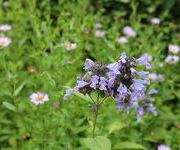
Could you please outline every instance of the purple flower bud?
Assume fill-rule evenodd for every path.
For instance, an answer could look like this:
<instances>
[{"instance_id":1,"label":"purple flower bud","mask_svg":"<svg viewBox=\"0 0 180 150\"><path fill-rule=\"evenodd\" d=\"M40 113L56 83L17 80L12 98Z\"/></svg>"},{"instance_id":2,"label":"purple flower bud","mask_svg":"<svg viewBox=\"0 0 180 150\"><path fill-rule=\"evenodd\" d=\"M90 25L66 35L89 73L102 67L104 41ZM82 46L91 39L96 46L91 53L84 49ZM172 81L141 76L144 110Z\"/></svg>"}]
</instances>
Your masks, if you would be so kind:
<instances>
[{"instance_id":1,"label":"purple flower bud","mask_svg":"<svg viewBox=\"0 0 180 150\"><path fill-rule=\"evenodd\" d=\"M156 94L158 91L153 88L153 89L150 90L148 94L151 95L152 94Z\"/></svg>"},{"instance_id":2,"label":"purple flower bud","mask_svg":"<svg viewBox=\"0 0 180 150\"><path fill-rule=\"evenodd\" d=\"M100 85L99 89L102 90L107 90L106 85L107 87L107 79L103 78L105 77L100 77L100 80L99 85Z\"/></svg>"},{"instance_id":3,"label":"purple flower bud","mask_svg":"<svg viewBox=\"0 0 180 150\"><path fill-rule=\"evenodd\" d=\"M78 88L74 87L76 88L66 90L66 93L63 99L66 100L67 100L69 96L73 93L78 91Z\"/></svg>"},{"instance_id":4,"label":"purple flower bud","mask_svg":"<svg viewBox=\"0 0 180 150\"><path fill-rule=\"evenodd\" d=\"M147 69L151 69L151 65L147 62L147 58L144 56L141 57L135 61L138 63L145 65Z\"/></svg>"},{"instance_id":5,"label":"purple flower bud","mask_svg":"<svg viewBox=\"0 0 180 150\"><path fill-rule=\"evenodd\" d=\"M122 63L126 63L126 53L124 51L121 55L120 60Z\"/></svg>"},{"instance_id":6,"label":"purple flower bud","mask_svg":"<svg viewBox=\"0 0 180 150\"><path fill-rule=\"evenodd\" d=\"M150 72L136 72L136 74L140 77L144 79L147 79L147 74Z\"/></svg>"},{"instance_id":7,"label":"purple flower bud","mask_svg":"<svg viewBox=\"0 0 180 150\"><path fill-rule=\"evenodd\" d=\"M118 91L120 95L126 95L127 93L127 87L121 84L120 85L117 90Z\"/></svg>"},{"instance_id":8,"label":"purple flower bud","mask_svg":"<svg viewBox=\"0 0 180 150\"><path fill-rule=\"evenodd\" d=\"M96 89L96 87L99 82L99 76L95 75L96 76L92 76L91 81L90 87L94 89Z\"/></svg>"},{"instance_id":9,"label":"purple flower bud","mask_svg":"<svg viewBox=\"0 0 180 150\"><path fill-rule=\"evenodd\" d=\"M86 59L84 69L87 70L92 69L95 65L95 64L92 60L88 59Z\"/></svg>"},{"instance_id":10,"label":"purple flower bud","mask_svg":"<svg viewBox=\"0 0 180 150\"><path fill-rule=\"evenodd\" d=\"M77 83L77 87L80 88L85 86L89 84L89 83L84 81L78 80Z\"/></svg>"},{"instance_id":11,"label":"purple flower bud","mask_svg":"<svg viewBox=\"0 0 180 150\"><path fill-rule=\"evenodd\" d=\"M117 62L112 64L107 65L107 68L113 71L114 73L119 74L120 74L119 70L121 66L120 63Z\"/></svg>"}]
</instances>

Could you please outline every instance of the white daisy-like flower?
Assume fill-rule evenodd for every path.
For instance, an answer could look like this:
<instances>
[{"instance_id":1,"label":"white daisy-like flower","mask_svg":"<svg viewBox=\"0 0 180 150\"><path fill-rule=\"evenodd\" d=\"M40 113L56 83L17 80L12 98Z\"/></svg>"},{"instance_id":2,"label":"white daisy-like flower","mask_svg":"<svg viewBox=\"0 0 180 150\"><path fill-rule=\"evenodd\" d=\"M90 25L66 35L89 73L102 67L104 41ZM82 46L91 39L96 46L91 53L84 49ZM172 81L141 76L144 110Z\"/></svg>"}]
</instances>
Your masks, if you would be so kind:
<instances>
[{"instance_id":1,"label":"white daisy-like flower","mask_svg":"<svg viewBox=\"0 0 180 150\"><path fill-rule=\"evenodd\" d=\"M66 43L61 44L61 46L64 46L66 50L70 51L71 50L75 49L77 46L77 44L75 43L66 42Z\"/></svg>"},{"instance_id":2,"label":"white daisy-like flower","mask_svg":"<svg viewBox=\"0 0 180 150\"><path fill-rule=\"evenodd\" d=\"M11 43L11 39L10 39L6 37L0 37L0 46L6 47L7 46Z\"/></svg>"},{"instance_id":3,"label":"white daisy-like flower","mask_svg":"<svg viewBox=\"0 0 180 150\"><path fill-rule=\"evenodd\" d=\"M179 46L177 45L170 45L168 46L169 52L174 53L178 53L179 51Z\"/></svg>"},{"instance_id":4,"label":"white daisy-like flower","mask_svg":"<svg viewBox=\"0 0 180 150\"><path fill-rule=\"evenodd\" d=\"M153 58L150 54L145 53L143 56L146 57L147 61L151 62Z\"/></svg>"},{"instance_id":5,"label":"white daisy-like flower","mask_svg":"<svg viewBox=\"0 0 180 150\"><path fill-rule=\"evenodd\" d=\"M43 104L44 102L49 100L48 94L46 94L42 92L39 92L31 94L31 97L30 95L31 100L30 101L36 105Z\"/></svg>"},{"instance_id":6,"label":"white daisy-like flower","mask_svg":"<svg viewBox=\"0 0 180 150\"><path fill-rule=\"evenodd\" d=\"M161 145L159 146L158 146L157 150L171 150L171 148L169 146L165 145Z\"/></svg>"},{"instance_id":7,"label":"white daisy-like flower","mask_svg":"<svg viewBox=\"0 0 180 150\"><path fill-rule=\"evenodd\" d=\"M165 62L169 63L170 64L176 64L179 60L179 56L172 56L170 55L165 58Z\"/></svg>"},{"instance_id":8,"label":"white daisy-like flower","mask_svg":"<svg viewBox=\"0 0 180 150\"><path fill-rule=\"evenodd\" d=\"M128 41L129 40L125 37L123 36L117 39L119 40L116 40L120 43L127 43Z\"/></svg>"},{"instance_id":9,"label":"white daisy-like flower","mask_svg":"<svg viewBox=\"0 0 180 150\"><path fill-rule=\"evenodd\" d=\"M1 25L0 28L1 31L7 31L11 29L11 26L6 24L5 25Z\"/></svg>"},{"instance_id":10,"label":"white daisy-like flower","mask_svg":"<svg viewBox=\"0 0 180 150\"><path fill-rule=\"evenodd\" d=\"M96 23L95 26L97 28L101 28L102 26L102 24L100 23Z\"/></svg>"},{"instance_id":11,"label":"white daisy-like flower","mask_svg":"<svg viewBox=\"0 0 180 150\"><path fill-rule=\"evenodd\" d=\"M152 24L160 24L160 19L158 18L152 18L151 21Z\"/></svg>"},{"instance_id":12,"label":"white daisy-like flower","mask_svg":"<svg viewBox=\"0 0 180 150\"><path fill-rule=\"evenodd\" d=\"M97 30L96 32L95 30L95 36L98 37L103 37L105 34L105 32L101 30Z\"/></svg>"},{"instance_id":13,"label":"white daisy-like flower","mask_svg":"<svg viewBox=\"0 0 180 150\"><path fill-rule=\"evenodd\" d=\"M123 29L123 33L127 35L129 37L135 37L136 36L136 32L134 31L132 27L129 26L125 26Z\"/></svg>"}]
</instances>

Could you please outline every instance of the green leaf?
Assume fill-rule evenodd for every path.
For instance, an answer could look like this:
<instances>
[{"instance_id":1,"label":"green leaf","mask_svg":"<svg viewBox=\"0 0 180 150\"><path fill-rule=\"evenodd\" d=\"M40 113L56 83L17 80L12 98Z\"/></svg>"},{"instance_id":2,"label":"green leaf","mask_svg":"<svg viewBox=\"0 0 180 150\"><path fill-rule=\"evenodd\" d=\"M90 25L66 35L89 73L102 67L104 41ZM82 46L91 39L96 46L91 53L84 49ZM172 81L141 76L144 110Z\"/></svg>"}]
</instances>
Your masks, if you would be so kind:
<instances>
[{"instance_id":1,"label":"green leaf","mask_svg":"<svg viewBox=\"0 0 180 150\"><path fill-rule=\"evenodd\" d=\"M89 96L81 94L82 93L76 92L73 94L75 95L81 99L85 100L89 102L93 102L92 101Z\"/></svg>"},{"instance_id":2,"label":"green leaf","mask_svg":"<svg viewBox=\"0 0 180 150\"><path fill-rule=\"evenodd\" d=\"M94 138L87 138L83 140L83 144L88 148L91 150L111 150L111 143L109 139L105 137L101 136L98 136Z\"/></svg>"},{"instance_id":3,"label":"green leaf","mask_svg":"<svg viewBox=\"0 0 180 150\"><path fill-rule=\"evenodd\" d=\"M22 81L22 83L14 92L14 96L16 96L20 93L24 86L26 82L25 80L23 83Z\"/></svg>"},{"instance_id":4,"label":"green leaf","mask_svg":"<svg viewBox=\"0 0 180 150\"><path fill-rule=\"evenodd\" d=\"M8 102L3 102L3 105L7 108L13 111L16 111L16 107L12 104Z\"/></svg>"},{"instance_id":5,"label":"green leaf","mask_svg":"<svg viewBox=\"0 0 180 150\"><path fill-rule=\"evenodd\" d=\"M120 143L114 146L116 147L113 148L118 149L124 149L122 150L127 149L136 149L140 150L141 149L145 150L147 149L143 146L142 145L130 142L123 142L121 143Z\"/></svg>"},{"instance_id":6,"label":"green leaf","mask_svg":"<svg viewBox=\"0 0 180 150\"><path fill-rule=\"evenodd\" d=\"M108 133L110 134L117 130L119 130L123 128L124 126L125 128L125 124L119 121L112 123L109 127L109 132Z\"/></svg>"}]
</instances>

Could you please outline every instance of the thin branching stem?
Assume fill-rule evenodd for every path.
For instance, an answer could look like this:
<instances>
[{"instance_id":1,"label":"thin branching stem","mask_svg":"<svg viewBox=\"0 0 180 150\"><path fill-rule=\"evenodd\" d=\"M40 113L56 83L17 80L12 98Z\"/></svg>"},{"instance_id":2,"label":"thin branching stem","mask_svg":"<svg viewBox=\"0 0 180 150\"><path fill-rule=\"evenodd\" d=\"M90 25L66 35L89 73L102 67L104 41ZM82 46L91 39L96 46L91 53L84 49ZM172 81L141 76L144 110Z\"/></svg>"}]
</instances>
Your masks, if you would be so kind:
<instances>
[{"instance_id":1,"label":"thin branching stem","mask_svg":"<svg viewBox=\"0 0 180 150\"><path fill-rule=\"evenodd\" d=\"M96 104L95 100L94 100L90 94L89 95L89 96L93 103Z\"/></svg>"}]
</instances>

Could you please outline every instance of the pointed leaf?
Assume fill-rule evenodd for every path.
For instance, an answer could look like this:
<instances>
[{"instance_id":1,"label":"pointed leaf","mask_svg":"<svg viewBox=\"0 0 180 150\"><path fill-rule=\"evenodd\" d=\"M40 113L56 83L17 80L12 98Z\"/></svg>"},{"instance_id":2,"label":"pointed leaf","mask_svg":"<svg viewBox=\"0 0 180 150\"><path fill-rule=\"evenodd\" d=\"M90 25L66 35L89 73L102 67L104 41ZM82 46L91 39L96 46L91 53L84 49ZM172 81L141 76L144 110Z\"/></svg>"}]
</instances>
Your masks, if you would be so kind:
<instances>
[{"instance_id":1,"label":"pointed leaf","mask_svg":"<svg viewBox=\"0 0 180 150\"><path fill-rule=\"evenodd\" d=\"M16 107L12 104L8 102L3 102L3 105L7 108L13 111L16 111Z\"/></svg>"},{"instance_id":2,"label":"pointed leaf","mask_svg":"<svg viewBox=\"0 0 180 150\"><path fill-rule=\"evenodd\" d=\"M129 149L136 149L140 150L141 149L145 150L147 149L143 146L142 145L131 142L123 142L121 143L120 143L114 146L116 147L113 148L118 149L124 149L122 150Z\"/></svg>"},{"instance_id":3,"label":"pointed leaf","mask_svg":"<svg viewBox=\"0 0 180 150\"><path fill-rule=\"evenodd\" d=\"M87 138L83 140L83 144L88 148L91 150L111 150L111 143L109 139L105 137L101 136L98 136L94 138Z\"/></svg>"}]
</instances>

